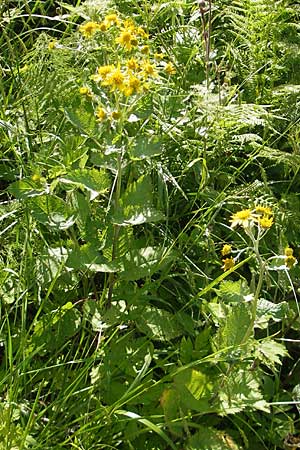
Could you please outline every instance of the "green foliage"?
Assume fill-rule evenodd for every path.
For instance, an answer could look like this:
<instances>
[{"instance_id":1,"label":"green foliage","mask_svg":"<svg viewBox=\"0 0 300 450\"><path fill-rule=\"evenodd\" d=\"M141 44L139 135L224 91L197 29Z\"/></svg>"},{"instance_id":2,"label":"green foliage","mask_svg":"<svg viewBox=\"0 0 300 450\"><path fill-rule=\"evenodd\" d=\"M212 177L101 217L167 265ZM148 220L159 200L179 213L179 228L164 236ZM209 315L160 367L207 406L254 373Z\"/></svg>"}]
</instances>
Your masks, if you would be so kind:
<instances>
[{"instance_id":1,"label":"green foliage","mask_svg":"<svg viewBox=\"0 0 300 450\"><path fill-rule=\"evenodd\" d=\"M299 6L291 1L218 0L214 2L158 1L15 1L4 0L0 5L0 83L1 191L0 214L1 229L0 276L1 316L0 449L98 449L102 448L160 450L283 449L298 441L299 421L299 263L300 259L299 140ZM235 214L247 210L251 217L234 225ZM100 70L111 66L108 76ZM261 219L273 222L263 227ZM259 213L259 207L271 212Z\"/></svg>"}]
</instances>

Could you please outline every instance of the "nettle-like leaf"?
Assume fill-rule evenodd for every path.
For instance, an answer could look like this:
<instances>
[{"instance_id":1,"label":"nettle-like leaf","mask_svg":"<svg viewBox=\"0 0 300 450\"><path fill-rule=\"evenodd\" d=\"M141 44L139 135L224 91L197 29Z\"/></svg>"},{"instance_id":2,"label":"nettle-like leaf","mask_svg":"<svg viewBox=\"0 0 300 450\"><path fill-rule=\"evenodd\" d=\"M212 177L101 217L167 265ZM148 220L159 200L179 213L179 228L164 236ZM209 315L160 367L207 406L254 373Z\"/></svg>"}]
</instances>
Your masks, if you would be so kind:
<instances>
[{"instance_id":1,"label":"nettle-like leaf","mask_svg":"<svg viewBox=\"0 0 300 450\"><path fill-rule=\"evenodd\" d=\"M221 299L222 301L231 302L245 302L245 301L250 293L250 288L244 280L232 281L230 280L226 280L219 284L219 288L215 290L217 294Z\"/></svg>"},{"instance_id":2,"label":"nettle-like leaf","mask_svg":"<svg viewBox=\"0 0 300 450\"><path fill-rule=\"evenodd\" d=\"M281 321L288 316L289 306L287 302L283 302L276 304L269 301L265 299L259 299L257 307L257 313L256 317L255 326L262 329L267 328L269 320L276 322Z\"/></svg>"},{"instance_id":3,"label":"nettle-like leaf","mask_svg":"<svg viewBox=\"0 0 300 450\"><path fill-rule=\"evenodd\" d=\"M243 343L251 321L251 310L249 305L244 303L235 304L235 305L228 309L228 314L225 319L221 321L219 329L214 338L213 343L216 349L217 350L226 349L232 347L238 346Z\"/></svg>"},{"instance_id":4,"label":"nettle-like leaf","mask_svg":"<svg viewBox=\"0 0 300 450\"><path fill-rule=\"evenodd\" d=\"M77 169L67 173L67 174L60 178L60 183L69 185L85 190L89 193L90 199L91 200L95 199L97 196L106 192L110 189L111 185L111 181L105 169L85 168L87 169Z\"/></svg>"},{"instance_id":5,"label":"nettle-like leaf","mask_svg":"<svg viewBox=\"0 0 300 450\"><path fill-rule=\"evenodd\" d=\"M141 136L137 137L135 145L133 147L130 151L131 157L134 159L146 159L151 158L155 156L160 155L161 151L161 144L159 141Z\"/></svg>"},{"instance_id":6,"label":"nettle-like leaf","mask_svg":"<svg viewBox=\"0 0 300 450\"><path fill-rule=\"evenodd\" d=\"M37 186L32 180L28 179L24 179L15 182L10 185L8 189L9 193L13 195L16 199L23 200L43 195L47 193L47 187L43 186Z\"/></svg>"},{"instance_id":7,"label":"nettle-like leaf","mask_svg":"<svg viewBox=\"0 0 300 450\"><path fill-rule=\"evenodd\" d=\"M233 440L231 436L224 432L221 432L213 428L200 426L197 431L188 441L187 450L239 450L239 448Z\"/></svg>"},{"instance_id":8,"label":"nettle-like leaf","mask_svg":"<svg viewBox=\"0 0 300 450\"><path fill-rule=\"evenodd\" d=\"M60 308L44 315L35 323L32 338L32 343L35 347L44 346L44 352L57 350L61 346L78 331L81 323L81 316L78 310L74 308L72 302L68 302ZM56 339L52 339L54 335Z\"/></svg>"},{"instance_id":9,"label":"nettle-like leaf","mask_svg":"<svg viewBox=\"0 0 300 450\"><path fill-rule=\"evenodd\" d=\"M79 248L75 248L69 252L68 258L66 262L66 266L73 269L87 270L93 272L119 272L124 269L121 261L110 261L103 257L92 244L85 244Z\"/></svg>"},{"instance_id":10,"label":"nettle-like leaf","mask_svg":"<svg viewBox=\"0 0 300 450\"><path fill-rule=\"evenodd\" d=\"M212 397L213 389L214 385L212 376L198 370L192 369L185 369L174 376L174 386L180 396L180 400L181 404L185 409L197 411L203 413L207 413L217 410L211 405L210 401Z\"/></svg>"},{"instance_id":11,"label":"nettle-like leaf","mask_svg":"<svg viewBox=\"0 0 300 450\"><path fill-rule=\"evenodd\" d=\"M260 383L259 374L253 371L251 371L249 366L241 365L235 368L229 369L228 373L224 374L219 381L218 386L218 403L219 413L223 415L233 414L246 409L257 409L266 412L270 411L268 404L264 399L260 389Z\"/></svg>"},{"instance_id":12,"label":"nettle-like leaf","mask_svg":"<svg viewBox=\"0 0 300 450\"><path fill-rule=\"evenodd\" d=\"M145 307L142 311L138 308L133 315L134 320L136 321L136 325L139 330L144 333L153 340L166 341L176 338L180 336L184 333L184 328L175 315L167 311L155 308L156 307Z\"/></svg>"},{"instance_id":13,"label":"nettle-like leaf","mask_svg":"<svg viewBox=\"0 0 300 450\"><path fill-rule=\"evenodd\" d=\"M260 361L274 371L276 370L276 365L281 365L281 358L289 356L285 346L281 343L277 342L272 339L265 339L260 342L257 342L254 355Z\"/></svg>"},{"instance_id":14,"label":"nettle-like leaf","mask_svg":"<svg viewBox=\"0 0 300 450\"><path fill-rule=\"evenodd\" d=\"M164 215L153 207L153 188L150 177L146 175L143 175L136 181L129 185L120 200L120 209L114 213L113 222L118 225L122 226L137 225L144 223L156 222L164 219Z\"/></svg>"},{"instance_id":15,"label":"nettle-like leaf","mask_svg":"<svg viewBox=\"0 0 300 450\"><path fill-rule=\"evenodd\" d=\"M32 198L28 203L31 211L32 216L40 223L55 231L61 230L65 230L71 227L75 222L76 216L76 212L69 207L64 200L56 196L52 195L42 195L44 196Z\"/></svg>"},{"instance_id":16,"label":"nettle-like leaf","mask_svg":"<svg viewBox=\"0 0 300 450\"><path fill-rule=\"evenodd\" d=\"M172 253L167 249L160 247L149 247L134 249L128 252L119 260L123 267L123 270L120 276L122 280L131 281L140 279L151 275L164 267L174 259L174 253Z\"/></svg>"}]
</instances>

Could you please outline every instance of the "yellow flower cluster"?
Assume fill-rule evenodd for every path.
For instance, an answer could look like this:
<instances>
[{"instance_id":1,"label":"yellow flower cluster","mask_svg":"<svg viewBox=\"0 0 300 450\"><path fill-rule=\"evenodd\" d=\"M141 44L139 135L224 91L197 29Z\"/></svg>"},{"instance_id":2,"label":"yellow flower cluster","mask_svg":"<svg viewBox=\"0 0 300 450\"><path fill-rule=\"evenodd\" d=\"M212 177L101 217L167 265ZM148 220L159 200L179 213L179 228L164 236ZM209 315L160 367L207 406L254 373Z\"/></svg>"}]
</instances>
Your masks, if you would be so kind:
<instances>
[{"instance_id":1,"label":"yellow flower cluster","mask_svg":"<svg viewBox=\"0 0 300 450\"><path fill-rule=\"evenodd\" d=\"M272 226L274 221L273 214L272 210L268 207L263 206L258 204L253 210L247 209L242 210L232 215L230 220L232 229L236 226L240 225L244 228L249 228L255 223L262 229L268 229Z\"/></svg>"},{"instance_id":2,"label":"yellow flower cluster","mask_svg":"<svg viewBox=\"0 0 300 450\"><path fill-rule=\"evenodd\" d=\"M229 270L233 268L235 264L235 261L233 257L231 256L230 255L232 251L232 249L231 245L227 244L225 244L222 249L221 252L221 253L223 257L226 256L226 258L222 259L223 265L222 267L224 271L225 271Z\"/></svg>"},{"instance_id":3,"label":"yellow flower cluster","mask_svg":"<svg viewBox=\"0 0 300 450\"><path fill-rule=\"evenodd\" d=\"M103 86L109 88L111 92L117 91L128 97L129 96L140 93L148 89L148 80L157 76L156 68L149 60L145 60L138 62L134 57L125 62L125 66L121 68L120 64L116 65L107 65L99 67L97 73L91 77L94 81L99 83Z\"/></svg>"},{"instance_id":4,"label":"yellow flower cluster","mask_svg":"<svg viewBox=\"0 0 300 450\"><path fill-rule=\"evenodd\" d=\"M290 269L297 263L297 259L293 256L293 252L294 252L292 248L288 247L286 247L285 250L285 264L288 269Z\"/></svg>"}]
</instances>

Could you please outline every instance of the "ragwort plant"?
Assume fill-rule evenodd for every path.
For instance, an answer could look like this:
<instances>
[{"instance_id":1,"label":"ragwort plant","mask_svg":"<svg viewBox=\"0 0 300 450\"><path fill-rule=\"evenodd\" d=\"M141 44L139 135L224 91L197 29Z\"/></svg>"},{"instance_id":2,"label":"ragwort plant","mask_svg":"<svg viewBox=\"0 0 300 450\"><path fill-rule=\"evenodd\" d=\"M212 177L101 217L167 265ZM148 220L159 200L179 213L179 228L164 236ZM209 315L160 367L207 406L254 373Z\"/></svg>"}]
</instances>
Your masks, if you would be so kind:
<instances>
[{"instance_id":1,"label":"ragwort plant","mask_svg":"<svg viewBox=\"0 0 300 450\"><path fill-rule=\"evenodd\" d=\"M69 21L85 20L61 40L58 33L41 34L28 54L20 62L19 69L7 95L11 121L2 128L5 139L5 171L9 173L9 204L3 207L7 243L15 242L1 263L5 268L2 334L4 341L2 432L6 448L109 448L254 448L279 448L296 438L297 416L291 407L297 393L280 387L280 362L287 354L281 340L299 326L296 294L288 305L285 296L292 291L292 274L297 272L296 257L286 235L285 204L277 202L275 186L267 186L273 172L258 163L268 143L276 144L267 107L255 104L254 91L247 90L251 103L241 103L244 81L255 77L255 71L245 72L235 81L226 71L228 51L219 50L220 34L213 28L223 11L223 1L192 6L177 3L148 5L134 20L125 10L140 12L138 3L123 2L121 15L114 7L106 9L87 4L79 8L69 7ZM252 56L260 52L253 35L248 47ZM290 388L298 361L284 379ZM231 228L223 217L226 204L231 212ZM243 200L242 211L232 211ZM244 58L236 57L243 67ZM13 104L12 91L18 100ZM253 9L248 8L253 21Z\"/></svg>"}]
</instances>

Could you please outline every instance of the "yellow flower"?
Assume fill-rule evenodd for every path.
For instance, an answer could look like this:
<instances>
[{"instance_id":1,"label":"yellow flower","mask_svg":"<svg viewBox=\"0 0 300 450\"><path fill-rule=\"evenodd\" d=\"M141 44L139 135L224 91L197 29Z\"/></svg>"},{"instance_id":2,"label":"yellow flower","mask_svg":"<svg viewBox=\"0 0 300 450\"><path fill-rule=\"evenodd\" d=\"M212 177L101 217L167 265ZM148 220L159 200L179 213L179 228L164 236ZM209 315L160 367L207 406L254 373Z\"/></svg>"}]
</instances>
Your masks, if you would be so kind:
<instances>
[{"instance_id":1,"label":"yellow flower","mask_svg":"<svg viewBox=\"0 0 300 450\"><path fill-rule=\"evenodd\" d=\"M130 51L132 48L132 46L137 44L137 42L133 35L132 34L128 29L126 29L121 32L121 33L116 39L115 41L125 48Z\"/></svg>"},{"instance_id":2,"label":"yellow flower","mask_svg":"<svg viewBox=\"0 0 300 450\"><path fill-rule=\"evenodd\" d=\"M49 42L48 47L49 50L52 50L56 48L57 42L56 40L53 40Z\"/></svg>"},{"instance_id":3,"label":"yellow flower","mask_svg":"<svg viewBox=\"0 0 300 450\"><path fill-rule=\"evenodd\" d=\"M147 45L143 46L141 49L141 53L144 54L148 54L150 49L149 50L149 46Z\"/></svg>"},{"instance_id":4,"label":"yellow flower","mask_svg":"<svg viewBox=\"0 0 300 450\"><path fill-rule=\"evenodd\" d=\"M140 36L145 39L147 39L149 36L144 30L142 27L138 27L136 30L136 34Z\"/></svg>"},{"instance_id":5,"label":"yellow flower","mask_svg":"<svg viewBox=\"0 0 300 450\"><path fill-rule=\"evenodd\" d=\"M121 92L124 84L125 77L121 70L119 66L113 70L107 75L105 79L102 83L105 86L110 86L112 91L119 89Z\"/></svg>"},{"instance_id":6,"label":"yellow flower","mask_svg":"<svg viewBox=\"0 0 300 450\"><path fill-rule=\"evenodd\" d=\"M153 65L148 61L143 61L142 65L141 63L142 73L145 77L146 78L149 76L156 77L157 75L157 73L155 69L155 66Z\"/></svg>"},{"instance_id":7,"label":"yellow flower","mask_svg":"<svg viewBox=\"0 0 300 450\"><path fill-rule=\"evenodd\" d=\"M42 177L38 174L33 174L31 178L32 180L32 181L36 182L40 182L41 178Z\"/></svg>"},{"instance_id":8,"label":"yellow flower","mask_svg":"<svg viewBox=\"0 0 300 450\"><path fill-rule=\"evenodd\" d=\"M100 24L99 22L99 30L103 32L107 31L108 27L106 23L105 22L101 22Z\"/></svg>"},{"instance_id":9,"label":"yellow flower","mask_svg":"<svg viewBox=\"0 0 300 450\"><path fill-rule=\"evenodd\" d=\"M126 64L127 68L131 70L136 71L139 69L139 64L136 59L132 58L128 60L127 60Z\"/></svg>"},{"instance_id":10,"label":"yellow flower","mask_svg":"<svg viewBox=\"0 0 300 450\"><path fill-rule=\"evenodd\" d=\"M261 228L267 229L271 227L273 223L273 217L269 217L265 215L263 217L259 218L258 219L258 223Z\"/></svg>"},{"instance_id":11,"label":"yellow flower","mask_svg":"<svg viewBox=\"0 0 300 450\"><path fill-rule=\"evenodd\" d=\"M165 56L165 54L161 53L154 53L154 58L158 60L162 60Z\"/></svg>"},{"instance_id":12,"label":"yellow flower","mask_svg":"<svg viewBox=\"0 0 300 450\"><path fill-rule=\"evenodd\" d=\"M293 252L294 252L292 248L288 247L286 247L284 252L286 257L291 256L293 256Z\"/></svg>"},{"instance_id":13,"label":"yellow flower","mask_svg":"<svg viewBox=\"0 0 300 450\"><path fill-rule=\"evenodd\" d=\"M99 30L99 24L98 24L95 22L87 22L86 24L82 25L79 27L79 31L87 38L88 38L92 37L97 30Z\"/></svg>"},{"instance_id":14,"label":"yellow flower","mask_svg":"<svg viewBox=\"0 0 300 450\"><path fill-rule=\"evenodd\" d=\"M222 249L221 252L222 256L225 256L231 253L232 249L231 245L225 244Z\"/></svg>"},{"instance_id":15,"label":"yellow flower","mask_svg":"<svg viewBox=\"0 0 300 450\"><path fill-rule=\"evenodd\" d=\"M100 121L100 122L105 120L107 116L106 112L105 111L102 107L99 107L96 111L96 116L98 121Z\"/></svg>"},{"instance_id":16,"label":"yellow flower","mask_svg":"<svg viewBox=\"0 0 300 450\"><path fill-rule=\"evenodd\" d=\"M135 76L131 75L128 80L127 84L124 87L123 91L126 96L129 96L134 94L140 92L141 88L141 80Z\"/></svg>"},{"instance_id":17,"label":"yellow flower","mask_svg":"<svg viewBox=\"0 0 300 450\"><path fill-rule=\"evenodd\" d=\"M92 93L88 87L80 87L79 89L79 93L82 95L86 95L87 97L91 97L92 95Z\"/></svg>"},{"instance_id":18,"label":"yellow flower","mask_svg":"<svg viewBox=\"0 0 300 450\"><path fill-rule=\"evenodd\" d=\"M226 258L221 261L224 263L222 267L224 271L230 270L230 269L234 267L235 263L234 259L232 258L234 257L229 257L231 258Z\"/></svg>"},{"instance_id":19,"label":"yellow flower","mask_svg":"<svg viewBox=\"0 0 300 450\"><path fill-rule=\"evenodd\" d=\"M259 205L255 207L255 210L257 214L270 215L274 214L273 213L270 207L265 207L261 205Z\"/></svg>"},{"instance_id":20,"label":"yellow flower","mask_svg":"<svg viewBox=\"0 0 300 450\"><path fill-rule=\"evenodd\" d=\"M240 225L244 227L245 228L249 227L250 223L253 221L254 217L253 217L250 209L247 209L239 211L238 212L232 215L230 220L231 224L232 229L233 228L238 225Z\"/></svg>"},{"instance_id":21,"label":"yellow flower","mask_svg":"<svg viewBox=\"0 0 300 450\"><path fill-rule=\"evenodd\" d=\"M113 111L111 115L111 117L113 120L117 120L121 117L121 113L118 111Z\"/></svg>"},{"instance_id":22,"label":"yellow flower","mask_svg":"<svg viewBox=\"0 0 300 450\"><path fill-rule=\"evenodd\" d=\"M99 72L95 75L92 75L91 78L93 80L96 82L105 81L108 75L114 70L115 70L115 66L113 65L106 65L98 68L97 72Z\"/></svg>"},{"instance_id":23,"label":"yellow flower","mask_svg":"<svg viewBox=\"0 0 300 450\"><path fill-rule=\"evenodd\" d=\"M168 62L165 67L164 69L167 74L170 75L174 75L176 72L176 70L174 66L171 62Z\"/></svg>"},{"instance_id":24,"label":"yellow flower","mask_svg":"<svg viewBox=\"0 0 300 450\"><path fill-rule=\"evenodd\" d=\"M117 27L120 23L120 19L119 21L118 17L116 13L112 13L105 16L104 21L105 24L108 28L113 25L117 25Z\"/></svg>"},{"instance_id":25,"label":"yellow flower","mask_svg":"<svg viewBox=\"0 0 300 450\"><path fill-rule=\"evenodd\" d=\"M285 264L289 270L290 269L294 267L293 266L297 263L297 259L294 256L290 255L291 256L286 256L285 260Z\"/></svg>"}]
</instances>

